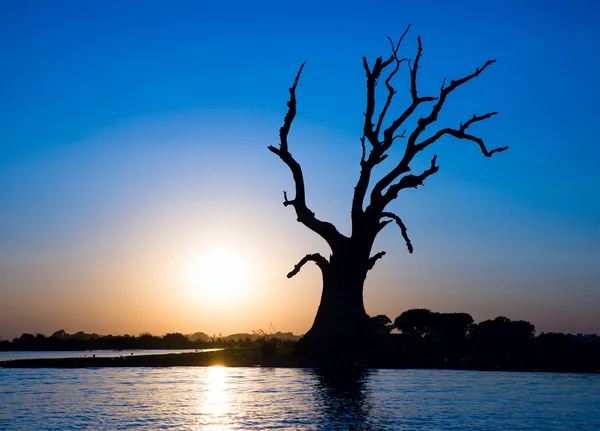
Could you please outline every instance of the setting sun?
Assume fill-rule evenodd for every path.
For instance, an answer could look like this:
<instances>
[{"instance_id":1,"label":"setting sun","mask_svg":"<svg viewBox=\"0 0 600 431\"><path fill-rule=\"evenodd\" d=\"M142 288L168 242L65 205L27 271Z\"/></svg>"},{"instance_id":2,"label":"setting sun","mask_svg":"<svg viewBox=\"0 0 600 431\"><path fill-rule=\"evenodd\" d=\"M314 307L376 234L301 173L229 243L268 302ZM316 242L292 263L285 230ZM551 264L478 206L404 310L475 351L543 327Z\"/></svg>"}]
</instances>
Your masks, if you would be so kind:
<instances>
[{"instance_id":1,"label":"setting sun","mask_svg":"<svg viewBox=\"0 0 600 431\"><path fill-rule=\"evenodd\" d=\"M181 287L188 299L214 303L235 300L248 288L251 273L249 265L239 254L228 250L221 249L210 251L190 258L182 265L180 279Z\"/></svg>"}]
</instances>

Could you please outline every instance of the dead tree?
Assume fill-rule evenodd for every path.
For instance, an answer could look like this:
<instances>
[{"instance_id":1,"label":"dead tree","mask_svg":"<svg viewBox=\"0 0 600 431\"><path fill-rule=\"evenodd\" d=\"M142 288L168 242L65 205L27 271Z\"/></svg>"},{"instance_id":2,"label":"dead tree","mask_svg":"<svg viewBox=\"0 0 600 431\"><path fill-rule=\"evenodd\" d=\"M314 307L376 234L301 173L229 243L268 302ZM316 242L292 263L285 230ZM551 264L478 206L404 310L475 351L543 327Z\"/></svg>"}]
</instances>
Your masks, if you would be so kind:
<instances>
[{"instance_id":1,"label":"dead tree","mask_svg":"<svg viewBox=\"0 0 600 431\"><path fill-rule=\"evenodd\" d=\"M473 116L455 128L439 128L432 130L448 98L456 89L477 77L496 61L490 59L469 75L449 82L445 78L437 96L423 96L418 93L417 80L422 51L421 38L417 37L418 47L414 60L399 57L399 48L410 27L409 25L396 44L390 39L391 53L387 59L377 58L371 66L363 56L363 66L366 73L366 103L363 132L361 139L362 149L360 176L355 187L351 209L351 236L344 235L331 223L319 219L307 205L302 168L290 151L288 141L289 131L296 114L296 90L304 64L300 68L289 91L288 110L279 133L279 145L267 147L289 167L295 184L295 194L291 200L285 191L283 204L294 208L298 221L323 238L332 250L329 259L317 253L306 254L286 276L291 279L308 262L313 262L321 269L323 282L321 301L312 327L304 337L304 343L324 345L334 343L338 345L359 338L365 334L368 318L363 301L363 287L367 274L386 253L381 251L371 254L376 236L390 223L395 223L399 228L409 253L413 253L413 246L407 234L407 229L400 216L390 211L387 206L397 198L399 191L423 185L426 179L438 171L437 156L433 156L427 169L412 175L410 165L415 156L445 136L471 141L476 144L485 156L489 157L508 148L504 147L488 150L482 139L470 132L472 126L497 114L493 112ZM390 119L385 117L397 93L391 82L404 64L410 76L409 103L399 116ZM367 195L374 168L387 158L391 147L403 143L404 152L392 169L375 182L370 195ZM429 107L427 115L417 119L415 128L408 135L403 127L419 107ZM387 89L385 101L376 115L376 86L382 78Z\"/></svg>"}]
</instances>

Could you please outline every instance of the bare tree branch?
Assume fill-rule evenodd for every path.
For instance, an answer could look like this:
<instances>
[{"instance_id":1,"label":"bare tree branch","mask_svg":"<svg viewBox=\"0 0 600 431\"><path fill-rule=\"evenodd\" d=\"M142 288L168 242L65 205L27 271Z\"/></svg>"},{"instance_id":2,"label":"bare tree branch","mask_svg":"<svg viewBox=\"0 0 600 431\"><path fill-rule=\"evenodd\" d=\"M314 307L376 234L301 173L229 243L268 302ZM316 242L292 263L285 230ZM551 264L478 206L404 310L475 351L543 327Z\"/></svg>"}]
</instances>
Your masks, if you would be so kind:
<instances>
[{"instance_id":1,"label":"bare tree branch","mask_svg":"<svg viewBox=\"0 0 600 431\"><path fill-rule=\"evenodd\" d=\"M333 224L319 220L316 218L314 213L306 206L305 186L301 167L289 151L287 137L296 113L296 88L305 63L303 63L300 68L295 78L293 85L289 88L290 97L287 103L288 109L284 119L284 123L279 132L280 140L279 148L270 145L268 149L279 157L289 168L292 173L295 185L295 197L291 201L287 197L287 193L284 191L284 206L292 205L296 212L297 220L324 238L328 243L331 246L342 236Z\"/></svg>"},{"instance_id":2,"label":"bare tree branch","mask_svg":"<svg viewBox=\"0 0 600 431\"><path fill-rule=\"evenodd\" d=\"M409 60L410 80L410 91L412 102L410 106L397 118L392 123L383 133L384 137L382 146L384 151L390 148L397 137L404 137L405 131L400 136L394 136L397 130L414 112L421 103L434 101L438 98L429 96L419 97L417 87L417 75L419 67L419 63L422 53L422 45L420 37L418 37L418 48L414 63L412 66ZM409 171L409 164L413 157L407 149L403 158L399 164L376 184L371 194L371 201L381 197L384 189L388 186L400 175Z\"/></svg>"},{"instance_id":3,"label":"bare tree branch","mask_svg":"<svg viewBox=\"0 0 600 431\"><path fill-rule=\"evenodd\" d=\"M295 91L304 66L305 66L306 62L303 62L299 69L292 86L289 90L290 95L290 99L287 103L288 108L288 112L284 118L284 123L279 132L280 138L280 149L284 152L288 152L288 146L287 137L293 121L295 117L296 113L296 98Z\"/></svg>"},{"instance_id":4,"label":"bare tree branch","mask_svg":"<svg viewBox=\"0 0 600 431\"><path fill-rule=\"evenodd\" d=\"M426 117L420 118L417 122L418 125L409 137L407 145L410 146L414 144L421 133L425 130L427 126L436 121L441 110L449 94L457 88L478 76L488 67L492 64L496 62L496 60L489 60L480 68L478 67L475 72L465 77L458 80L451 80L449 86L445 87L445 78L440 91L440 95L434 105L430 114Z\"/></svg>"},{"instance_id":5,"label":"bare tree branch","mask_svg":"<svg viewBox=\"0 0 600 431\"><path fill-rule=\"evenodd\" d=\"M291 200L284 190L284 206L294 206L298 221L324 238L332 248L333 256L350 246L371 247L376 236L385 226L393 221L398 225L409 253L414 251L403 221L395 214L385 210L386 206L397 197L400 190L419 187L430 176L438 172L437 155L433 156L429 167L417 175L408 173L412 170L410 165L416 155L446 135L476 143L487 158L495 153L505 151L508 147L488 149L482 139L470 133L469 129L474 124L488 119L498 113L492 112L481 115L474 115L457 128L442 128L426 139L420 138L424 131L436 121L449 95L460 86L476 78L496 60L489 60L470 74L460 79L447 82L445 77L437 96L420 96L418 90L418 73L423 50L421 38L417 38L418 46L414 61L399 57L399 47L410 28L410 24L396 44L388 37L392 52L388 58L378 57L372 65L363 56L363 66L366 77L366 103L361 144L360 175L354 191L351 214L352 222L352 233L350 237L343 236L333 224L319 220L306 204L306 195L302 169L289 151L288 135L296 113L296 90L304 64L300 68L289 91L288 109L279 132L279 147L269 146L269 150L278 156L289 168L293 176L295 187L295 196ZM374 185L367 208L363 209L366 194L370 186L371 176L375 167L388 157L388 151L398 138L406 138L406 129L400 134L401 127L410 119L422 103L429 103L430 111L416 121L416 126L408 136L400 161ZM392 82L397 75L403 62L407 62L410 78L410 104L395 118L387 119L397 92ZM330 266L329 261L318 253L306 255L287 276L291 278L309 261L314 261L323 271ZM378 81L384 75L387 94L380 112L376 115L376 89ZM382 251L367 259L369 271L386 253Z\"/></svg>"},{"instance_id":6,"label":"bare tree branch","mask_svg":"<svg viewBox=\"0 0 600 431\"><path fill-rule=\"evenodd\" d=\"M508 149L508 146L501 147L488 150L482 139L469 134L465 133L466 129L472 124L489 118L497 114L497 112L492 112L479 116L475 115L470 119L464 123L461 123L459 129L453 129L449 128L441 129L432 136L426 139L415 146L416 153L417 152L421 151L429 146L445 135L450 135L458 139L464 139L476 142L479 146L485 157L490 157L495 153L504 151Z\"/></svg>"},{"instance_id":7,"label":"bare tree branch","mask_svg":"<svg viewBox=\"0 0 600 431\"><path fill-rule=\"evenodd\" d=\"M479 121L482 121L491 117L498 114L498 112L491 112L480 116L474 115L473 116L473 117L464 123L461 123L459 131L463 132L472 124Z\"/></svg>"},{"instance_id":8,"label":"bare tree branch","mask_svg":"<svg viewBox=\"0 0 600 431\"><path fill-rule=\"evenodd\" d=\"M401 63L409 60L406 58L398 59L398 52L401 43L404 38L410 29L410 24L400 38L397 44L394 46L392 39L388 37L392 49L392 53L396 64L395 67L385 80L385 84L388 91L388 95L386 101L382 110L379 116L377 124L374 133L378 138L381 128L382 124L396 91L391 85L391 81L392 79L398 71Z\"/></svg>"},{"instance_id":9,"label":"bare tree branch","mask_svg":"<svg viewBox=\"0 0 600 431\"><path fill-rule=\"evenodd\" d=\"M481 139L465 134L464 130L473 123L491 117L494 113L472 119L463 124L459 130L447 129L424 146L416 146L416 141L420 135L431 123L435 122L449 94L460 86L480 75L488 67L497 60L489 60L482 67L478 67L475 72L458 80L452 80L449 85L445 87L446 79L444 79L438 98L429 97L423 98L418 96L416 82L418 66L422 50L421 42L419 37L419 46L414 65L411 70L411 93L414 102L389 128L384 131L384 140L383 147L391 146L393 139L392 135L400 124L410 116L421 101L436 101L429 115L417 120L417 126L409 136L404 155L398 164L374 186L371 196L371 203L376 205L381 211L388 202L389 189L385 199L382 201L383 190L387 187L401 175L410 171L409 165L417 153L443 135L448 134L464 139L468 139L478 143L487 157L495 152L504 151L500 149L495 149L488 153Z\"/></svg>"},{"instance_id":10,"label":"bare tree branch","mask_svg":"<svg viewBox=\"0 0 600 431\"><path fill-rule=\"evenodd\" d=\"M383 257L387 253L384 251L382 251L369 258L367 269L370 270L373 268L377 260Z\"/></svg>"},{"instance_id":11,"label":"bare tree branch","mask_svg":"<svg viewBox=\"0 0 600 431\"><path fill-rule=\"evenodd\" d=\"M366 162L366 151L365 140L365 136L363 135L360 140L361 142L361 150L362 148L361 156L361 160L360 164L362 168L366 167L364 166Z\"/></svg>"},{"instance_id":12,"label":"bare tree branch","mask_svg":"<svg viewBox=\"0 0 600 431\"><path fill-rule=\"evenodd\" d=\"M404 123L421 103L434 101L438 98L429 96L421 97L418 96L417 85L417 74L419 67L419 63L422 53L422 45L420 37L418 37L418 48L414 63L412 67L409 60L410 80L410 91L412 102L410 106L396 119L392 123L384 132L384 144L388 149L391 145L393 140L393 136L398 128Z\"/></svg>"},{"instance_id":13,"label":"bare tree branch","mask_svg":"<svg viewBox=\"0 0 600 431\"><path fill-rule=\"evenodd\" d=\"M329 264L328 260L324 257L318 253L313 254L308 254L297 263L294 267L294 269L287 274L287 278L291 278L298 273L301 269L307 262L311 261L315 262L318 267L323 271Z\"/></svg>"},{"instance_id":14,"label":"bare tree branch","mask_svg":"<svg viewBox=\"0 0 600 431\"><path fill-rule=\"evenodd\" d=\"M423 185L423 181L430 176L438 172L439 168L436 164L437 155L434 155L431 161L430 167L424 171L419 175L408 175L401 178L397 183L390 186L388 190L383 197L383 209L390 202L396 198L400 190L408 188L416 188Z\"/></svg>"},{"instance_id":15,"label":"bare tree branch","mask_svg":"<svg viewBox=\"0 0 600 431\"><path fill-rule=\"evenodd\" d=\"M422 53L422 45L420 35L417 39L418 43L418 47L417 54L415 58L414 67L411 68L411 83L410 81L411 86L410 90L412 99L417 100L418 98L417 83L417 72L419 68L419 61L421 57ZM410 63L409 66L410 69Z\"/></svg>"},{"instance_id":16,"label":"bare tree branch","mask_svg":"<svg viewBox=\"0 0 600 431\"><path fill-rule=\"evenodd\" d=\"M399 227L401 231L402 236L405 240L408 251L412 254L413 252L413 247L411 242L407 234L407 229L400 217L393 213L389 212L383 212L381 215L382 218L387 217L395 221ZM382 223L381 228L382 228L389 223L389 220Z\"/></svg>"},{"instance_id":17,"label":"bare tree branch","mask_svg":"<svg viewBox=\"0 0 600 431\"><path fill-rule=\"evenodd\" d=\"M388 59L383 61L382 57L377 58L374 65L370 69L367 59L363 56L363 65L366 75L367 99L363 132L361 140L362 149L361 162L361 172L354 193L352 205L352 220L353 230L357 229L364 215L363 206L373 167L382 162L387 156L383 147L379 141L379 133L386 114L396 91L391 85L391 81L398 71L401 63L408 60L398 58L398 51L402 41L410 29L409 24L396 44L389 38L392 53ZM376 127L372 122L375 111L375 91L377 82L385 68L392 64L396 64L385 81L388 92L387 100L378 118ZM366 156L365 139L371 144L371 150L368 157Z\"/></svg>"}]
</instances>

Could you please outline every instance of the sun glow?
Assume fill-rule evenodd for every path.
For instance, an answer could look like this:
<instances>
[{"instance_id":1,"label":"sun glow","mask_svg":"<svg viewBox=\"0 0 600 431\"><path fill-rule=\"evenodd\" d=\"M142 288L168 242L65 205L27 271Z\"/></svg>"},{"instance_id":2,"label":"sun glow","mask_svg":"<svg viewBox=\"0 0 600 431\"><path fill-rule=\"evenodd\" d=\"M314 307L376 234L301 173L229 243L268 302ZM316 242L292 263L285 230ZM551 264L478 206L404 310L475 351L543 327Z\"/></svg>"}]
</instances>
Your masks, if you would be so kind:
<instances>
[{"instance_id":1,"label":"sun glow","mask_svg":"<svg viewBox=\"0 0 600 431\"><path fill-rule=\"evenodd\" d=\"M224 249L210 251L187 259L183 265L180 276L182 289L188 299L199 300L204 302L217 303L235 301L248 290L251 279L251 270L249 264L238 254L232 251Z\"/></svg>"}]
</instances>

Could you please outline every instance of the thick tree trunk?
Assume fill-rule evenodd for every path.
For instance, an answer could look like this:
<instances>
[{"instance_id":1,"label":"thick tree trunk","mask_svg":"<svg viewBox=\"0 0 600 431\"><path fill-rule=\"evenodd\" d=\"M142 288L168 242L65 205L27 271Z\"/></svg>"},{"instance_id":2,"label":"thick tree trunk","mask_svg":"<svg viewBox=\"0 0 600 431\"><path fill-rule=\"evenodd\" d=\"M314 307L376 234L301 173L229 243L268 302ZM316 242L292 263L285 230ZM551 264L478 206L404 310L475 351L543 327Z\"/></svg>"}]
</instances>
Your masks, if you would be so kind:
<instances>
[{"instance_id":1,"label":"thick tree trunk","mask_svg":"<svg viewBox=\"0 0 600 431\"><path fill-rule=\"evenodd\" d=\"M333 339L354 336L363 329L368 317L365 311L363 300L363 290L364 278L353 278L347 269L341 268L337 270L331 269L323 278L323 286L320 304L312 327L307 336L309 335L319 338Z\"/></svg>"},{"instance_id":2,"label":"thick tree trunk","mask_svg":"<svg viewBox=\"0 0 600 431\"><path fill-rule=\"evenodd\" d=\"M322 355L324 351L344 351L355 348L367 341L368 336L367 331L368 316L365 310L363 299L363 289L368 269L368 253L371 247L367 247L361 254L357 250L347 249L331 256L330 265L323 270L323 286L320 304L312 327L300 341L297 348L303 354L314 352L318 355Z\"/></svg>"}]
</instances>

